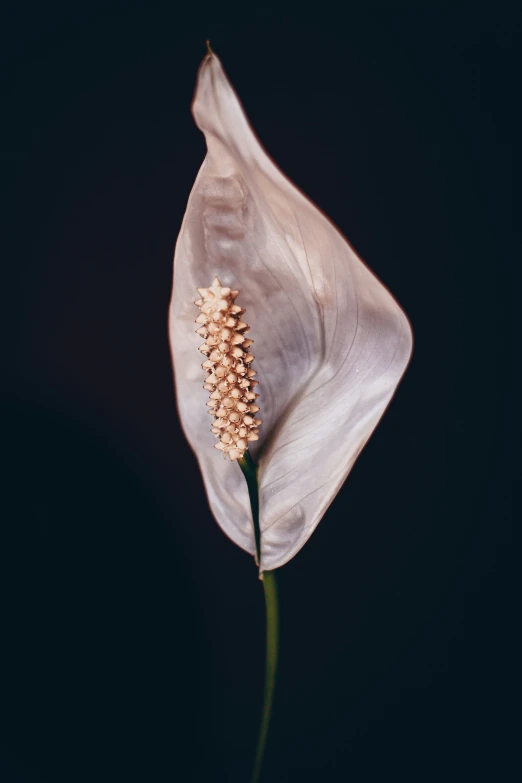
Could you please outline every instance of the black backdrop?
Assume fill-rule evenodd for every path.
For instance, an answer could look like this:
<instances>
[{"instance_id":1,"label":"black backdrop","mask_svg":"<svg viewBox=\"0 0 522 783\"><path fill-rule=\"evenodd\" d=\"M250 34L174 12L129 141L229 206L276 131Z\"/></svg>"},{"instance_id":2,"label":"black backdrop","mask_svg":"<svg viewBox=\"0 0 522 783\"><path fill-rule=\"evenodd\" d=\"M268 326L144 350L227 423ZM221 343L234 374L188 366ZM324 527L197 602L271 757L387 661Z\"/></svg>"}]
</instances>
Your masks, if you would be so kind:
<instances>
[{"instance_id":1,"label":"black backdrop","mask_svg":"<svg viewBox=\"0 0 522 783\"><path fill-rule=\"evenodd\" d=\"M2 414L1 631L2 635L0 779L9 783L91 781L247 781L256 737L263 675L263 598L252 561L223 535L209 513L194 457L184 440L176 415L166 328L173 247L192 183L204 155L204 142L189 113L196 72L210 37L264 145L288 176L328 214L397 297L413 322L415 356L392 405L312 539L279 574L282 620L281 664L264 781L412 781L513 780L516 736L512 721L516 601L508 555L511 547L510 356L509 266L514 263L511 160L515 141L515 20L497 10L403 3L371 4L338 17L322 5L296 16L268 6L182 10L174 4L92 3L82 8L76 4L12 4L1 27L5 85L2 150L7 228L2 256Z\"/></svg>"}]
</instances>

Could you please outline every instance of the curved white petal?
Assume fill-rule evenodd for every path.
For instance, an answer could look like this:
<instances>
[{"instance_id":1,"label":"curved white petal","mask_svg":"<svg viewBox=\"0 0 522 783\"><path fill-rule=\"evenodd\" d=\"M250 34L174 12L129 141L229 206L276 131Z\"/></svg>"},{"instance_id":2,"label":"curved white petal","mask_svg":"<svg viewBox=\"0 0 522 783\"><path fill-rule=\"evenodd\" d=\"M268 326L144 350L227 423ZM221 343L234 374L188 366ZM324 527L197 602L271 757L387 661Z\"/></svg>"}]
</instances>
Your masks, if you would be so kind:
<instances>
[{"instance_id":1,"label":"curved white petal","mask_svg":"<svg viewBox=\"0 0 522 783\"><path fill-rule=\"evenodd\" d=\"M241 289L238 303L245 308L254 346L262 424L259 441L251 448L254 459L259 459L261 548L261 569L275 569L289 560L308 539L340 487L387 406L407 366L412 348L410 324L395 300L352 250L346 240L318 209L278 170L259 144L216 55L208 55L200 69L193 107L196 122L205 135L208 152L192 190L175 252L173 294L170 313L170 333L180 417L188 439L199 460L213 513L226 533L239 545L253 554L254 537L246 485L239 467L216 453L205 409L207 394L202 388L203 374L194 322L197 311L193 304L196 288L207 286L216 275L224 286Z\"/></svg>"}]
</instances>

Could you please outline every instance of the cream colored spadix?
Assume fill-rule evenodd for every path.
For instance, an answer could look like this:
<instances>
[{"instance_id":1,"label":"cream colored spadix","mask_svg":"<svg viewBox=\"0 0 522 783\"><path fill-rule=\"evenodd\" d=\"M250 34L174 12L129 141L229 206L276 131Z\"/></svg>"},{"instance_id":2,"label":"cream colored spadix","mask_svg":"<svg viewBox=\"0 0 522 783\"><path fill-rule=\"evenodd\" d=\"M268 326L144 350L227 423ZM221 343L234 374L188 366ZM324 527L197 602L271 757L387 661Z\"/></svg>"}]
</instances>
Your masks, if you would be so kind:
<instances>
[{"instance_id":1,"label":"cream colored spadix","mask_svg":"<svg viewBox=\"0 0 522 783\"><path fill-rule=\"evenodd\" d=\"M409 322L394 298L358 257L338 230L279 170L262 149L216 56L210 53L201 64L193 106L194 119L205 136L208 151L191 193L175 251L173 288L169 325L179 411L183 428L199 462L212 511L227 535L250 554L255 552L254 532L246 482L237 464L219 458L206 413L209 389L203 389L197 336L194 332L194 291L217 277L220 288L241 290L241 301L256 339L257 390L264 419L256 440L248 443L253 459L258 462L262 571L277 568L292 558L307 541L341 486L385 410L407 366L413 346Z\"/></svg>"},{"instance_id":2,"label":"cream colored spadix","mask_svg":"<svg viewBox=\"0 0 522 783\"><path fill-rule=\"evenodd\" d=\"M249 444L259 439L259 428L263 421L255 416L260 408L254 402L259 395L252 390L257 383L253 378L257 372L251 367L254 357L249 350L254 341L244 336L250 326L240 319L246 311L234 302L240 291L221 286L220 280L216 277L210 287L197 289L201 297L195 303L201 311L195 322L201 325L195 332L206 340L198 349L207 357L201 366L207 373L205 389L211 393L207 406L213 418L211 431L219 440L214 446L233 461L242 457Z\"/></svg>"}]
</instances>

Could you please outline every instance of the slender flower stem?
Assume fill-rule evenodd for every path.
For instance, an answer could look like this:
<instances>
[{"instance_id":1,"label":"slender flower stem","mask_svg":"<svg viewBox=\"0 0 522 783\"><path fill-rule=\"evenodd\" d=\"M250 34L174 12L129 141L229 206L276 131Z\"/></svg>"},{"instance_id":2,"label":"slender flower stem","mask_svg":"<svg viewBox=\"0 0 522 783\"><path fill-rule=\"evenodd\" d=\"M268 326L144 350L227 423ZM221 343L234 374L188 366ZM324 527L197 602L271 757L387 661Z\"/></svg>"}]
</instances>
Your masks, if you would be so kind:
<instances>
[{"instance_id":1,"label":"slender flower stem","mask_svg":"<svg viewBox=\"0 0 522 783\"><path fill-rule=\"evenodd\" d=\"M266 657L264 699L260 729L251 783L259 783L262 763L269 727L275 686L279 640L279 615L276 580L274 571L265 571L260 574L264 590L266 614ZM259 507L257 468L247 450L242 458L238 460L246 480L253 514L257 561L259 565L261 556L260 547Z\"/></svg>"},{"instance_id":2,"label":"slender flower stem","mask_svg":"<svg viewBox=\"0 0 522 783\"><path fill-rule=\"evenodd\" d=\"M237 460L245 477L248 489L253 518L256 550L257 562L259 566L260 563L260 536L259 513L259 502L257 470L257 466L253 461L248 450L246 450L243 457Z\"/></svg>"},{"instance_id":3,"label":"slender flower stem","mask_svg":"<svg viewBox=\"0 0 522 783\"><path fill-rule=\"evenodd\" d=\"M269 726L274 693L278 653L278 618L279 620L277 589L274 571L265 571L262 576L265 597L266 615L266 660L265 679L264 700L261 723L253 773L251 783L259 783L263 757Z\"/></svg>"}]
</instances>

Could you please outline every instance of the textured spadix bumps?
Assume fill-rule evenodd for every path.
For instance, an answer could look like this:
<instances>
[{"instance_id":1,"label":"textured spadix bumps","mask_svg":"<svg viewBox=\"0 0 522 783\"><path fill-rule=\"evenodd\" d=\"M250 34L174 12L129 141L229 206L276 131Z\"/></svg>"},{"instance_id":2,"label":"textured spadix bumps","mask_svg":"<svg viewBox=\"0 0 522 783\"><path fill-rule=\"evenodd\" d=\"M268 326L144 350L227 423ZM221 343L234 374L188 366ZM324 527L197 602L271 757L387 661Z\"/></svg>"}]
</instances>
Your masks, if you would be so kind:
<instances>
[{"instance_id":1,"label":"textured spadix bumps","mask_svg":"<svg viewBox=\"0 0 522 783\"><path fill-rule=\"evenodd\" d=\"M198 348L207 358L201 366L208 374L204 388L211 393L207 404L214 419L211 431L219 440L215 447L233 460L241 458L250 443L259 440L258 427L263 423L256 415L260 407L254 403L258 395L252 390L258 383L253 379L256 373L251 366L254 357L249 350L254 341L244 336L250 327L240 317L246 312L234 302L240 291L223 286L216 276L211 287L198 289L201 298L194 303L202 310L196 321L200 326L196 331L206 341Z\"/></svg>"},{"instance_id":2,"label":"textured spadix bumps","mask_svg":"<svg viewBox=\"0 0 522 783\"><path fill-rule=\"evenodd\" d=\"M255 554L255 538L246 482L237 464L217 457L205 410L209 390L202 389L202 375L194 332L194 292L217 276L224 287L241 290L241 300L254 334L259 399L263 421L258 441L248 444L254 460L258 462L262 570L274 569L288 561L307 541L341 486L390 401L408 363L412 345L411 329L399 305L325 216L281 173L259 144L216 55L207 55L200 69L193 107L194 120L205 135L208 151L191 193L175 250L173 290L169 322L178 407L183 428L199 462L212 511L223 530L243 549ZM328 129L325 124L324 143L328 144ZM347 523L360 524L347 514Z\"/></svg>"}]
</instances>

